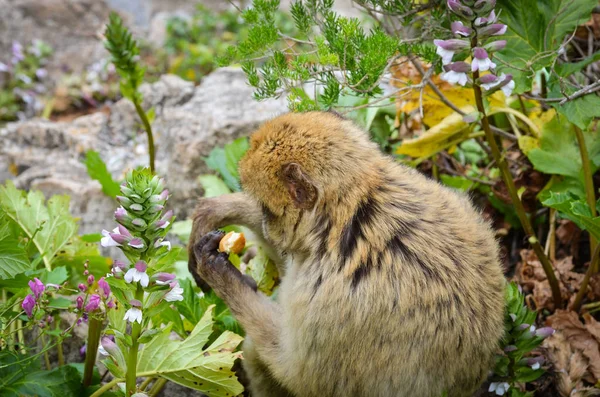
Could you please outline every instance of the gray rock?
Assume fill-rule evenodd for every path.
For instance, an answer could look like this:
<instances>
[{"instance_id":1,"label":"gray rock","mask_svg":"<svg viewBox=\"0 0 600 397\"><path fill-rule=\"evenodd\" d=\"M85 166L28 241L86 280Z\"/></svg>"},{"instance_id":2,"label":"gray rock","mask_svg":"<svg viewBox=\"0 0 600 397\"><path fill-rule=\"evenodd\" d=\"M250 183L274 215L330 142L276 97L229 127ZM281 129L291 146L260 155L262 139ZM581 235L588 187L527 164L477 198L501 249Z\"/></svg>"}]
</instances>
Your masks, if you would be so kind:
<instances>
[{"instance_id":1,"label":"gray rock","mask_svg":"<svg viewBox=\"0 0 600 397\"><path fill-rule=\"evenodd\" d=\"M21 189L39 189L48 196L54 194L69 194L71 198L71 209L74 215L80 217L80 233L95 233L111 225L115 202L102 194L100 184L90 179L82 162L86 151L92 149L98 151L115 179L121 180L128 169L149 164L146 135L139 127L139 121L133 105L124 98L111 106L109 115L98 113L80 117L68 123L36 119L10 124L0 130L0 165L6 165L0 174L0 182L11 177ZM214 147L223 145L238 137L248 134L264 121L286 111L286 104L284 99L257 102L252 99L252 88L247 85L243 72L235 68L222 68L206 77L201 85L196 87L176 76L168 75L153 84L146 84L141 89L144 95L144 108L155 107L156 117L153 127L156 151L157 171L164 176L172 193L171 206L181 220L191 213L194 203L202 193L196 177L200 174L210 172L203 159Z\"/></svg>"}]
</instances>

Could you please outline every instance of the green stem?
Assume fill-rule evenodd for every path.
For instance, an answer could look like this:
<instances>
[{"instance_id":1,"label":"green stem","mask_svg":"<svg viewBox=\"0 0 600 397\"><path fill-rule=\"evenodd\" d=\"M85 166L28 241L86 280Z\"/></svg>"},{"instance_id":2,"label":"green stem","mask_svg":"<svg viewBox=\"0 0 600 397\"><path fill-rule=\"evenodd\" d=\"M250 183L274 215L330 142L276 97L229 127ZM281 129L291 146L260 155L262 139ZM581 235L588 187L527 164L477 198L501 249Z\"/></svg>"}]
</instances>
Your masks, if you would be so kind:
<instances>
[{"instance_id":1,"label":"green stem","mask_svg":"<svg viewBox=\"0 0 600 397\"><path fill-rule=\"evenodd\" d=\"M108 391L118 383L123 381L124 380L120 378L116 378L105 384L100 388L90 395L90 397L99 397L103 395L104 393Z\"/></svg>"},{"instance_id":2,"label":"green stem","mask_svg":"<svg viewBox=\"0 0 600 397\"><path fill-rule=\"evenodd\" d=\"M137 322L133 322L132 325L131 335L132 339L132 345L128 353L127 362L126 385L126 395L130 396L136 392L137 387L136 383L137 375L137 360L139 344L138 338L139 338L141 331L141 324ZM143 288L138 284L135 296L135 299L141 302L143 301Z\"/></svg>"},{"instance_id":3,"label":"green stem","mask_svg":"<svg viewBox=\"0 0 600 397\"><path fill-rule=\"evenodd\" d=\"M596 247L590 263L575 299L571 307L571 310L578 312L581 306L581 303L587 291L587 287L591 276L595 273L594 270L597 266L599 261L600 255L600 245L597 245Z\"/></svg>"},{"instance_id":4,"label":"green stem","mask_svg":"<svg viewBox=\"0 0 600 397\"><path fill-rule=\"evenodd\" d=\"M152 128L149 121L147 117L146 112L142 109L141 104L134 100L134 105L139 116L141 120L147 135L148 142L149 160L149 164L151 172L154 173L155 169L155 151Z\"/></svg>"},{"instance_id":5,"label":"green stem","mask_svg":"<svg viewBox=\"0 0 600 397\"><path fill-rule=\"evenodd\" d=\"M149 397L153 397L155 396L163 389L167 382L167 380L163 378L159 378L153 385L151 389L148 393Z\"/></svg>"},{"instance_id":6,"label":"green stem","mask_svg":"<svg viewBox=\"0 0 600 397\"><path fill-rule=\"evenodd\" d=\"M482 126L493 156L508 190L515 210L524 230L528 237L533 249L541 263L551 288L555 307L558 308L562 306L562 299L558 282L551 264L536 236L523 205L520 199L507 163L505 158L501 153L490 127L489 120L486 114L483 99L481 88L476 82L473 86L478 111L482 114ZM479 70L473 73L473 81L477 82L479 78ZM477 40L475 37L473 47L477 46Z\"/></svg>"},{"instance_id":7,"label":"green stem","mask_svg":"<svg viewBox=\"0 0 600 397\"><path fill-rule=\"evenodd\" d=\"M49 372L51 370L51 366L49 358L48 350L45 350L44 353L44 360L46 368ZM42 334L41 339L43 345L46 346L46 339L44 334Z\"/></svg>"},{"instance_id":8,"label":"green stem","mask_svg":"<svg viewBox=\"0 0 600 397\"><path fill-rule=\"evenodd\" d=\"M592 173L588 151L586 145L585 139L581 130L575 124L574 127L576 135L583 167L583 171L585 183L586 199L592 215L592 217L597 217L595 192ZM590 252L594 252L599 242L590 234ZM593 267L592 272L594 273L598 272L597 263Z\"/></svg>"},{"instance_id":9,"label":"green stem","mask_svg":"<svg viewBox=\"0 0 600 397\"><path fill-rule=\"evenodd\" d=\"M65 364L64 357L62 341L60 337L58 337L57 340L57 344L58 360L59 366L63 366ZM59 331L60 329L60 317L56 322L56 330Z\"/></svg>"},{"instance_id":10,"label":"green stem","mask_svg":"<svg viewBox=\"0 0 600 397\"><path fill-rule=\"evenodd\" d=\"M144 391L149 384L156 378L149 376L141 383L139 389L142 391Z\"/></svg>"},{"instance_id":11,"label":"green stem","mask_svg":"<svg viewBox=\"0 0 600 397\"><path fill-rule=\"evenodd\" d=\"M17 322L18 331L17 332L17 341L20 347L20 350L21 354L25 355L26 353L25 345L25 341L23 329L23 321L19 319Z\"/></svg>"},{"instance_id":12,"label":"green stem","mask_svg":"<svg viewBox=\"0 0 600 397\"><path fill-rule=\"evenodd\" d=\"M83 386L87 387L91 385L93 374L95 364L101 335L102 325L102 321L92 316L90 316L88 323L88 335L86 353L84 367Z\"/></svg>"}]
</instances>

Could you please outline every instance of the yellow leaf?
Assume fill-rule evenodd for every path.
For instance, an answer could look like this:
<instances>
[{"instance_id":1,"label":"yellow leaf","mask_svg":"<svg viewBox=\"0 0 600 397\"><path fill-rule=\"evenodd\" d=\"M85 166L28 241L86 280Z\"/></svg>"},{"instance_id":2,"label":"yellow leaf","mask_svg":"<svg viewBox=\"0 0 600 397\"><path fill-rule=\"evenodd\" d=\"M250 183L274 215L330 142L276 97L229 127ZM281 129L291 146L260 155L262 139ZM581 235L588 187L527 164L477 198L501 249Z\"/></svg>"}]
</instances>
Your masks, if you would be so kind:
<instances>
[{"instance_id":1,"label":"yellow leaf","mask_svg":"<svg viewBox=\"0 0 600 397\"><path fill-rule=\"evenodd\" d=\"M408 155L415 158L424 157L428 157L448 147L448 145L452 146L452 142L459 140L467 135L469 131L467 123L463 121L463 116L456 113L452 113L446 117L437 124L418 137L413 139L404 140L401 146L397 148L397 153ZM474 112L474 107L470 106L466 106L460 109L466 113Z\"/></svg>"},{"instance_id":2,"label":"yellow leaf","mask_svg":"<svg viewBox=\"0 0 600 397\"><path fill-rule=\"evenodd\" d=\"M539 140L536 138L529 136L521 136L519 137L518 138L518 143L519 147L521 150L526 155L528 154L530 150L537 148L539 148Z\"/></svg>"}]
</instances>

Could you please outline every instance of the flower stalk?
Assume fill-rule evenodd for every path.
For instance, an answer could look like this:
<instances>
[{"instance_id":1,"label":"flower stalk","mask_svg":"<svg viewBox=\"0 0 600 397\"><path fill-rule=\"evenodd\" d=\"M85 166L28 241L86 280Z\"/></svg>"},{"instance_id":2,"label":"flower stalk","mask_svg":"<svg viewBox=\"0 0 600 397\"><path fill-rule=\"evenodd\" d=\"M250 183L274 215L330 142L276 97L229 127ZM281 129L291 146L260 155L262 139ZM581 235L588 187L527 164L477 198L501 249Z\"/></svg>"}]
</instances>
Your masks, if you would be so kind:
<instances>
[{"instance_id":1,"label":"flower stalk","mask_svg":"<svg viewBox=\"0 0 600 397\"><path fill-rule=\"evenodd\" d=\"M137 360L139 345L139 337L141 333L141 323L134 321L132 322L131 331L132 345L128 353L127 362L126 385L126 392L129 397L137 392ZM135 299L141 302L143 299L144 291L139 283L135 295Z\"/></svg>"},{"instance_id":2,"label":"flower stalk","mask_svg":"<svg viewBox=\"0 0 600 397\"><path fill-rule=\"evenodd\" d=\"M487 143L490 147L493 157L500 171L503 180L509 192L516 213L533 249L541 263L552 291L553 300L556 308L562 307L562 299L558 282L551 264L535 234L533 228L518 194L518 191L514 183L507 161L500 151L494 135L491 130L488 118L484 107L482 90L479 84L475 83L473 86L477 108L482 116L481 124L485 133ZM474 81L479 80L479 70L472 73ZM477 46L477 36L473 36L473 44Z\"/></svg>"},{"instance_id":3,"label":"flower stalk","mask_svg":"<svg viewBox=\"0 0 600 397\"><path fill-rule=\"evenodd\" d=\"M586 198L592 217L597 217L595 192L593 178L593 174L590 165L589 153L588 152L584 136L580 128L575 125L573 125L578 143L583 167L583 171L585 186ZM595 252L598 242L590 232L590 252ZM598 273L598 261L592 261L590 265L592 273Z\"/></svg>"},{"instance_id":4,"label":"flower stalk","mask_svg":"<svg viewBox=\"0 0 600 397\"><path fill-rule=\"evenodd\" d=\"M95 364L102 330L102 321L94 316L93 315L89 317L88 324L88 333L87 346L84 365L83 386L87 387L91 385L93 374Z\"/></svg>"}]
</instances>

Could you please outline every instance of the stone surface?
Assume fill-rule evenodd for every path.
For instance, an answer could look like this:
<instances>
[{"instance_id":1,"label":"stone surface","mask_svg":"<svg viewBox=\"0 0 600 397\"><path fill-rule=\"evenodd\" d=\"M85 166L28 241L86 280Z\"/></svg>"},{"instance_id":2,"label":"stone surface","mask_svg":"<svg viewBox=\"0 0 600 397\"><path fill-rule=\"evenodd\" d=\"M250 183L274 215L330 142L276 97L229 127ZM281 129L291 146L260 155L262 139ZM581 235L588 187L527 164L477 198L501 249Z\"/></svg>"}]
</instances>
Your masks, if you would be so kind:
<instances>
[{"instance_id":1,"label":"stone surface","mask_svg":"<svg viewBox=\"0 0 600 397\"><path fill-rule=\"evenodd\" d=\"M55 122L37 119L11 124L0 130L0 182L11 177L21 189L39 189L48 196L54 194L70 194L72 214L80 218L80 233L96 233L111 225L115 202L102 193L99 183L90 179L83 164L86 151L92 149L98 151L115 179L120 180L128 169L148 163L146 134L138 128L139 124L133 105L124 98L111 106L109 115L100 112L78 118L70 122ZM172 193L171 206L181 220L192 212L195 200L202 194L196 176L209 171L203 159L214 147L223 145L238 137L248 134L262 122L286 111L285 99L257 102L252 99L252 89L246 83L244 74L237 68L222 68L206 77L198 87L173 75L162 76L156 83L142 86L146 108L155 107L156 119L153 125L156 148L157 171L164 176Z\"/></svg>"}]
</instances>

